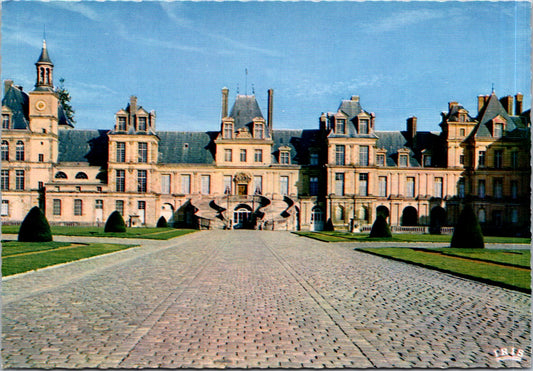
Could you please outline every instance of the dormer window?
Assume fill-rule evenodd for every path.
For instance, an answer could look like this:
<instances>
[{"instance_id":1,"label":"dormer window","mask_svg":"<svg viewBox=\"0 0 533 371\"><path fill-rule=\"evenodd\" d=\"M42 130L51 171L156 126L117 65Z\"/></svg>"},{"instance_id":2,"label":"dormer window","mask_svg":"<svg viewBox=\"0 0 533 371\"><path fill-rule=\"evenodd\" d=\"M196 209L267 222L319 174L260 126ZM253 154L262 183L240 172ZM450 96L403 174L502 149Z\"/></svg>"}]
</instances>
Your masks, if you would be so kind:
<instances>
[{"instance_id":1,"label":"dormer window","mask_svg":"<svg viewBox=\"0 0 533 371\"><path fill-rule=\"evenodd\" d=\"M407 167L408 165L408 155L406 154L400 154L399 157L399 162L398 162L400 167Z\"/></svg>"},{"instance_id":2,"label":"dormer window","mask_svg":"<svg viewBox=\"0 0 533 371\"><path fill-rule=\"evenodd\" d=\"M385 154L377 154L376 158L376 162L377 166L384 166L385 164Z\"/></svg>"},{"instance_id":3,"label":"dormer window","mask_svg":"<svg viewBox=\"0 0 533 371\"><path fill-rule=\"evenodd\" d=\"M369 120L365 118L359 120L359 134L368 134L369 122Z\"/></svg>"},{"instance_id":4,"label":"dormer window","mask_svg":"<svg viewBox=\"0 0 533 371\"><path fill-rule=\"evenodd\" d=\"M254 126L254 137L258 139L263 139L264 137L264 125L261 123L255 123Z\"/></svg>"},{"instance_id":5,"label":"dormer window","mask_svg":"<svg viewBox=\"0 0 533 371\"><path fill-rule=\"evenodd\" d=\"M227 139L231 139L233 136L233 124L231 123L224 123L223 130L223 138Z\"/></svg>"},{"instance_id":6,"label":"dormer window","mask_svg":"<svg viewBox=\"0 0 533 371\"><path fill-rule=\"evenodd\" d=\"M283 165L289 165L290 163L290 149L287 147L282 148L284 149L280 149L279 156L279 163Z\"/></svg>"},{"instance_id":7,"label":"dormer window","mask_svg":"<svg viewBox=\"0 0 533 371\"><path fill-rule=\"evenodd\" d=\"M138 120L138 131L146 131L147 129L147 118L145 117L139 117Z\"/></svg>"},{"instance_id":8,"label":"dormer window","mask_svg":"<svg viewBox=\"0 0 533 371\"><path fill-rule=\"evenodd\" d=\"M337 119L336 122L336 128L335 132L338 134L345 134L345 120L343 119Z\"/></svg>"},{"instance_id":9,"label":"dormer window","mask_svg":"<svg viewBox=\"0 0 533 371\"><path fill-rule=\"evenodd\" d=\"M501 138L503 135L504 126L503 123L499 122L494 122L493 127L493 137L496 138Z\"/></svg>"},{"instance_id":10,"label":"dormer window","mask_svg":"<svg viewBox=\"0 0 533 371\"><path fill-rule=\"evenodd\" d=\"M432 164L432 156L429 154L425 154L423 157L423 163L425 167L430 167Z\"/></svg>"},{"instance_id":11,"label":"dormer window","mask_svg":"<svg viewBox=\"0 0 533 371\"><path fill-rule=\"evenodd\" d=\"M126 131L126 117L120 116L122 117L118 117L117 131Z\"/></svg>"},{"instance_id":12,"label":"dormer window","mask_svg":"<svg viewBox=\"0 0 533 371\"><path fill-rule=\"evenodd\" d=\"M9 129L10 127L10 118L9 114L2 114L2 129Z\"/></svg>"}]
</instances>

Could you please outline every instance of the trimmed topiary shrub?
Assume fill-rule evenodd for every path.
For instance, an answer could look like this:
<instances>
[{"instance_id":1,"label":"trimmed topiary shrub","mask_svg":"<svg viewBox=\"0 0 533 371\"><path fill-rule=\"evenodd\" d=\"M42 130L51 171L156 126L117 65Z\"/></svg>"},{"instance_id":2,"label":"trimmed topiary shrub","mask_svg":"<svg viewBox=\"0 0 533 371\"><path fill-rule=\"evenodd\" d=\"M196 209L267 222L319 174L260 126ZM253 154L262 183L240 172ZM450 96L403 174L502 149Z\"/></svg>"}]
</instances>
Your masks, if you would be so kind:
<instances>
[{"instance_id":1,"label":"trimmed topiary shrub","mask_svg":"<svg viewBox=\"0 0 533 371\"><path fill-rule=\"evenodd\" d=\"M156 226L158 227L156 228L164 228L168 227L167 221L164 216L161 216L158 221Z\"/></svg>"},{"instance_id":2,"label":"trimmed topiary shrub","mask_svg":"<svg viewBox=\"0 0 533 371\"><path fill-rule=\"evenodd\" d=\"M454 231L451 242L451 247L464 248L484 248L484 241L482 231L476 215L470 204L466 204L460 214L456 225Z\"/></svg>"},{"instance_id":3,"label":"trimmed topiary shrub","mask_svg":"<svg viewBox=\"0 0 533 371\"><path fill-rule=\"evenodd\" d=\"M392 237L392 235L388 224L383 214L378 214L374 223L373 224L369 237L373 238L375 237L379 237L383 238Z\"/></svg>"},{"instance_id":4,"label":"trimmed topiary shrub","mask_svg":"<svg viewBox=\"0 0 533 371\"><path fill-rule=\"evenodd\" d=\"M123 219L121 215L118 211L113 211L115 212L111 213L107 220L105 225L104 232L126 232L126 227Z\"/></svg>"},{"instance_id":5,"label":"trimmed topiary shrub","mask_svg":"<svg viewBox=\"0 0 533 371\"><path fill-rule=\"evenodd\" d=\"M42 212L39 207L35 206L28 213L22 223L20 227L18 237L18 241L23 242L47 242L53 240L49 224L45 216Z\"/></svg>"}]
</instances>

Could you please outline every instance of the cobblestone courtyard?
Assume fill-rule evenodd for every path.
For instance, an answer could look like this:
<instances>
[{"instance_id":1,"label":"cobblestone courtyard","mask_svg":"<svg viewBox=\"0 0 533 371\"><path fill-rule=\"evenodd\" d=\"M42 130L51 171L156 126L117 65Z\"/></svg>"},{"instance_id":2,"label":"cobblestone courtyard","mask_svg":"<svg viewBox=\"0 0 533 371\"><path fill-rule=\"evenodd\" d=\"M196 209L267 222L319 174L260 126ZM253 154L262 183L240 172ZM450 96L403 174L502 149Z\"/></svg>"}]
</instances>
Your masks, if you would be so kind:
<instances>
[{"instance_id":1,"label":"cobblestone courtyard","mask_svg":"<svg viewBox=\"0 0 533 371\"><path fill-rule=\"evenodd\" d=\"M167 241L145 241L142 247L5 279L2 283L2 364L4 368L132 368L145 367L318 368L417 367L530 367L530 296L354 251L355 244L329 244L282 232L232 231L209 231L196 233ZM492 351L502 347L524 349L523 362L496 360Z\"/></svg>"}]
</instances>

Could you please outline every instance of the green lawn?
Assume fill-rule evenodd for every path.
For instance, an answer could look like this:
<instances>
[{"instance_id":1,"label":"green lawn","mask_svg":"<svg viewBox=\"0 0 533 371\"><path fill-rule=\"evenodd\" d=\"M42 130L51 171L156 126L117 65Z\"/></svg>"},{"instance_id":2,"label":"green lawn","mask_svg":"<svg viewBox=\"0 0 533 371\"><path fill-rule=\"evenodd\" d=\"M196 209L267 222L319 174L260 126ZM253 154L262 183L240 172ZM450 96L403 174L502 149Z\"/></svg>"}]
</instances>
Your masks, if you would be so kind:
<instances>
[{"instance_id":1,"label":"green lawn","mask_svg":"<svg viewBox=\"0 0 533 371\"><path fill-rule=\"evenodd\" d=\"M440 242L444 243L451 242L451 235L412 234L393 234L393 238L369 238L367 233L354 233L335 231L326 231L316 232L300 231L293 233L303 236L326 242L371 242L382 241L405 242ZM485 236L484 239L485 243L510 243L531 244L531 238L512 237L503 237Z\"/></svg>"},{"instance_id":2,"label":"green lawn","mask_svg":"<svg viewBox=\"0 0 533 371\"><path fill-rule=\"evenodd\" d=\"M52 235L79 236L108 237L131 238L165 240L197 231L190 229L160 228L127 228L126 232L122 233L105 233L103 227L81 227L51 226ZM8 225L6 226L2 225L2 233L9 234L18 234L19 226Z\"/></svg>"},{"instance_id":3,"label":"green lawn","mask_svg":"<svg viewBox=\"0 0 533 371\"><path fill-rule=\"evenodd\" d=\"M356 250L368 253L406 262L479 281L524 292L531 293L531 272L528 265L524 264L530 260L530 250L480 250L468 249L464 250L458 249L433 249L429 250L405 248L365 248ZM465 260L460 257L468 257L472 259L480 259L515 264L523 268L520 268L500 265L480 260ZM439 251L444 254L434 254ZM449 255L451 252L455 256Z\"/></svg>"},{"instance_id":4,"label":"green lawn","mask_svg":"<svg viewBox=\"0 0 533 371\"><path fill-rule=\"evenodd\" d=\"M29 271L57 264L64 263L94 256L113 252L129 248L136 245L95 243L89 244L82 244L55 242L46 242L36 243L32 242L2 241L2 275L6 276Z\"/></svg>"}]
</instances>

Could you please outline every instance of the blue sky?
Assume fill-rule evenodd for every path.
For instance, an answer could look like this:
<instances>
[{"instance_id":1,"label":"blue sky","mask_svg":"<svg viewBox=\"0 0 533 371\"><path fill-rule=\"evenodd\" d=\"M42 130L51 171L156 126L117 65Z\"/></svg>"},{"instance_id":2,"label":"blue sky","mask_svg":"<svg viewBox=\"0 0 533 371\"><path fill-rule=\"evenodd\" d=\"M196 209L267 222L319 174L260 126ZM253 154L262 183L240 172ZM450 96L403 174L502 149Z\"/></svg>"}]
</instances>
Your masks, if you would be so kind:
<instances>
[{"instance_id":1,"label":"blue sky","mask_svg":"<svg viewBox=\"0 0 533 371\"><path fill-rule=\"evenodd\" d=\"M477 94L491 94L492 83L498 97L523 92L528 109L531 101L530 3L526 2L134 2L17 2L2 3L2 79L9 78L31 91L35 82L34 64L39 55L45 27L49 53L55 65L54 76L56 84L61 76L72 97L78 128L111 129L116 112L127 105L130 95L136 95L144 109L157 111L157 130L219 130L222 86L230 88L230 105L236 94L252 93L252 85L264 115L266 111L267 89L274 88L274 128L316 128L321 112L336 111L341 100L359 94L364 110L376 113L376 130L404 130L406 117L417 115L419 130L439 130L440 112L446 110L449 101L459 101L476 116Z\"/></svg>"}]
</instances>

